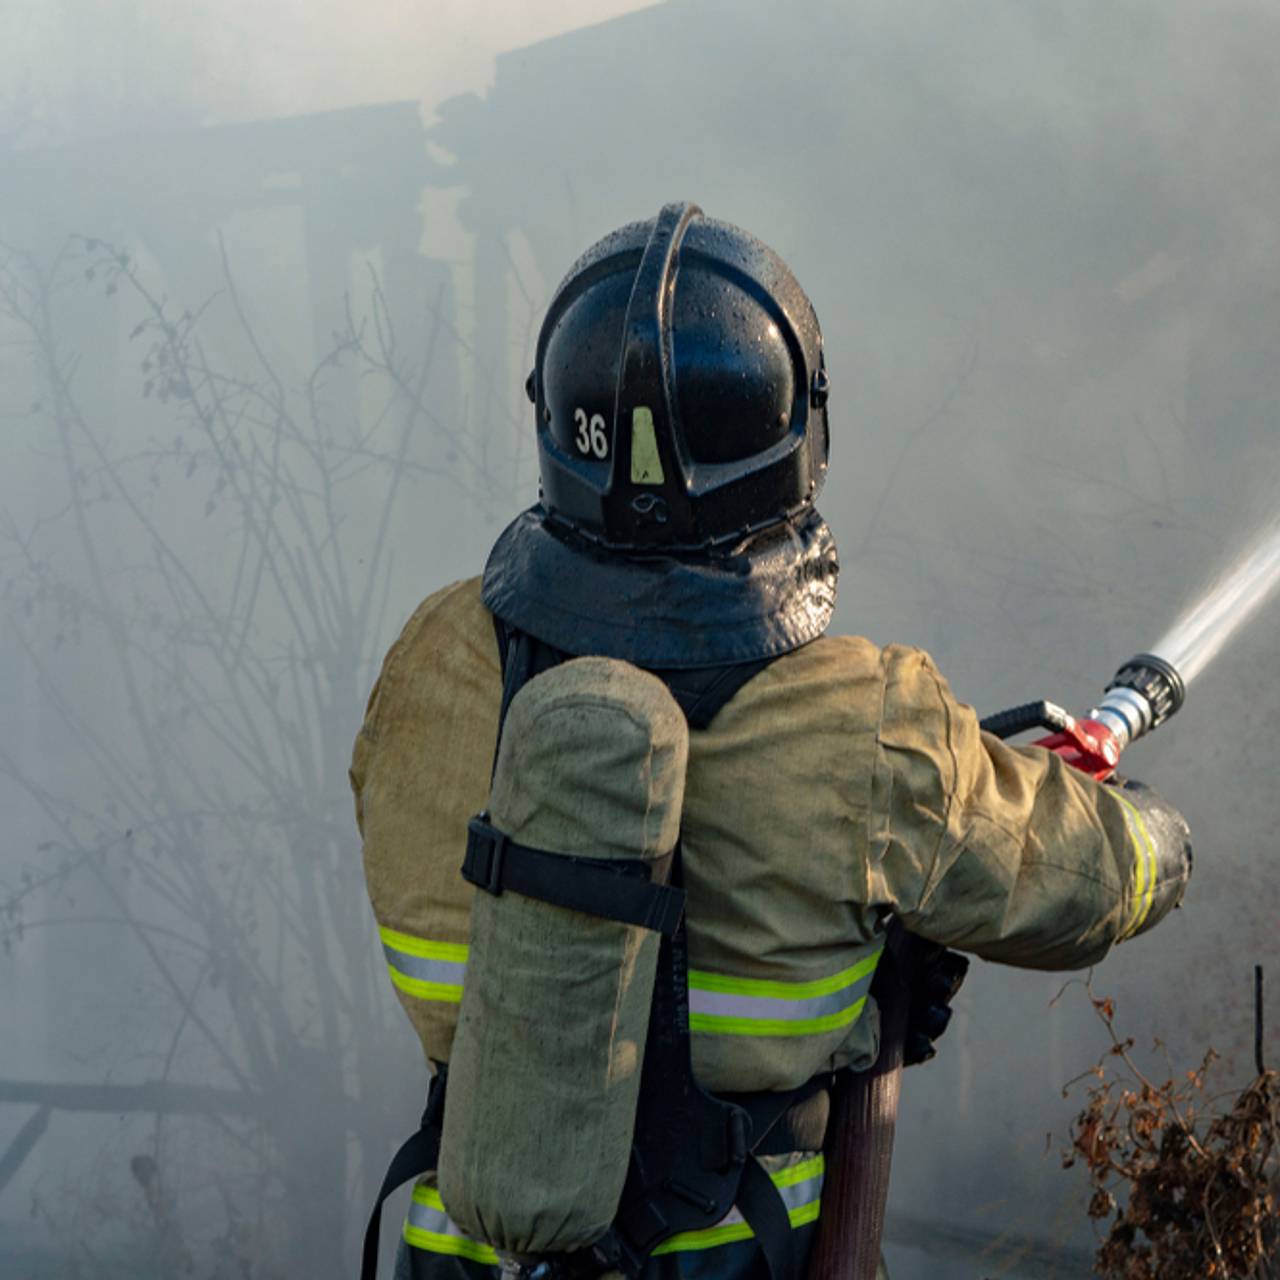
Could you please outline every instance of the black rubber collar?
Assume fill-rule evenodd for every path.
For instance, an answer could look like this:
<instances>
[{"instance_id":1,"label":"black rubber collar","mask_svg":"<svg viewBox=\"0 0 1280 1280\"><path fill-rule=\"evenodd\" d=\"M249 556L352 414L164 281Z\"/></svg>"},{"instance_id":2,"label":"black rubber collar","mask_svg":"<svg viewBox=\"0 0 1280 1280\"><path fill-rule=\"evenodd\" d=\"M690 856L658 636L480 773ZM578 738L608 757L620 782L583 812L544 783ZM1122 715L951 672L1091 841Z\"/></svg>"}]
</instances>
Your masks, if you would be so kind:
<instances>
[{"instance_id":1,"label":"black rubber collar","mask_svg":"<svg viewBox=\"0 0 1280 1280\"><path fill-rule=\"evenodd\" d=\"M498 538L485 569L482 592L484 606L502 620L570 654L613 656L646 668L684 669L755 661L784 654L820 636L828 626L835 602L839 560L831 531L815 510L756 534L737 548L718 555L632 557L600 548L549 518L540 505L520 514Z\"/></svg>"}]
</instances>

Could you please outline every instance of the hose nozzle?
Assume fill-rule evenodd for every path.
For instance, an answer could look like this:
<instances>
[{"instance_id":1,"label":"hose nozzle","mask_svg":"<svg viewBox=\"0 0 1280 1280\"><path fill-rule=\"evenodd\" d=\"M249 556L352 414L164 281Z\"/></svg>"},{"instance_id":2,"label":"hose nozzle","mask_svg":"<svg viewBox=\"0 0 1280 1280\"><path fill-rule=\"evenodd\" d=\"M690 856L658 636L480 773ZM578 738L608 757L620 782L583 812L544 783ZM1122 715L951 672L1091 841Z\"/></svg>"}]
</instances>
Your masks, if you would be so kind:
<instances>
[{"instance_id":1,"label":"hose nozzle","mask_svg":"<svg viewBox=\"0 0 1280 1280\"><path fill-rule=\"evenodd\" d=\"M1100 704L1089 712L1089 718L1103 724L1114 735L1121 750L1131 743L1163 724L1181 707L1185 699L1185 682L1177 670L1166 660L1156 655L1143 653L1135 656L1122 666L1108 686Z\"/></svg>"}]
</instances>

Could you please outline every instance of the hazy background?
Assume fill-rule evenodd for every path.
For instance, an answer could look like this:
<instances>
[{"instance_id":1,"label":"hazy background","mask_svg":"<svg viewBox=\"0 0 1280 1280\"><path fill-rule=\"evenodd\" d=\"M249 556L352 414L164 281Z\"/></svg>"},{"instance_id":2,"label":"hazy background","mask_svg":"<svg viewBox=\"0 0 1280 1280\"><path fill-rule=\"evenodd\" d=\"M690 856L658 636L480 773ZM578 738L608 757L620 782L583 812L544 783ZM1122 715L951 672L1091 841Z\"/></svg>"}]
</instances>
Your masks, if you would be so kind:
<instances>
[{"instance_id":1,"label":"hazy background","mask_svg":"<svg viewBox=\"0 0 1280 1280\"><path fill-rule=\"evenodd\" d=\"M503 522L534 497L536 466L522 387L542 306L576 253L612 227L681 197L751 229L788 259L822 317L832 378L833 468L822 506L843 549L838 629L930 648L960 696L986 711L1041 695L1084 709L1122 659L1152 642L1275 510L1280 469L1280 120L1274 108L1280 20L1264 0L1036 0L1036 4L674 0L662 4L370 3L13 3L0 10L0 808L0 1274L37 1277L350 1275L367 1205L393 1145L416 1121L424 1072L374 945L345 777L350 744L381 655L423 595L478 568ZM894 1280L1085 1275L1091 1238L1082 1176L1058 1167L1074 1097L1060 1091L1106 1048L1085 994L1062 978L976 965L938 1060L906 1077L890 1228ZM1183 806L1196 833L1197 877L1182 915L1115 954L1093 980L1145 1052L1158 1034L1179 1072L1216 1045L1227 1085L1251 1075L1251 966L1276 963L1277 610L1271 607L1202 678L1175 725L1133 751L1128 766Z\"/></svg>"}]
</instances>

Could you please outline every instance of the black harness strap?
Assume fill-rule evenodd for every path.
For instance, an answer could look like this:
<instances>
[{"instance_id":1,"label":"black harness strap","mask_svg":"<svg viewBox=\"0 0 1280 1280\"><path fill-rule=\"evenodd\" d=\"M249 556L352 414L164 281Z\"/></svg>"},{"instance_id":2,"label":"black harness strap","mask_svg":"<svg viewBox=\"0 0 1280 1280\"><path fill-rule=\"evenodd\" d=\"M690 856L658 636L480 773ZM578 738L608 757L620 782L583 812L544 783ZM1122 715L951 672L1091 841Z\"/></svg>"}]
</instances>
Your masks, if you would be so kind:
<instances>
[{"instance_id":1,"label":"black harness strap","mask_svg":"<svg viewBox=\"0 0 1280 1280\"><path fill-rule=\"evenodd\" d=\"M758 1159L753 1154L746 1162L735 1198L735 1202L745 1221L750 1226L773 1279L782 1280L792 1229L789 1213L776 1187Z\"/></svg>"},{"instance_id":2,"label":"black harness strap","mask_svg":"<svg viewBox=\"0 0 1280 1280\"><path fill-rule=\"evenodd\" d=\"M809 1083L793 1091L752 1094L731 1102L704 1089L694 1077L688 1013L687 936L683 921L672 936L662 938L643 1065L631 1162L613 1229L631 1274L636 1275L655 1246L678 1233L714 1226L735 1204L752 1230L773 1280L781 1280L791 1230L790 1219L778 1191L752 1152L796 1100L815 1091ZM671 878L682 879L678 850Z\"/></svg>"},{"instance_id":3,"label":"black harness strap","mask_svg":"<svg viewBox=\"0 0 1280 1280\"><path fill-rule=\"evenodd\" d=\"M447 1064L438 1064L429 1088L426 1106L418 1130L407 1139L396 1152L385 1176L367 1225L362 1251L361 1280L376 1280L381 1219L383 1204L393 1192L406 1182L437 1167L442 1131L442 1121Z\"/></svg>"},{"instance_id":4,"label":"black harness strap","mask_svg":"<svg viewBox=\"0 0 1280 1280\"><path fill-rule=\"evenodd\" d=\"M650 673L663 681L684 713L691 729L706 729L720 709L750 680L769 665L772 659L761 660L721 667L648 669ZM504 688L500 725L504 722L507 709L516 692L533 677L575 656L537 639L495 618L495 628L504 678Z\"/></svg>"},{"instance_id":5,"label":"black harness strap","mask_svg":"<svg viewBox=\"0 0 1280 1280\"><path fill-rule=\"evenodd\" d=\"M496 896L508 890L558 906L667 934L674 932L684 912L684 890L650 882L648 865L641 859L612 860L585 858L549 852L515 842L488 822L485 813L470 819L462 876L472 884Z\"/></svg>"}]
</instances>

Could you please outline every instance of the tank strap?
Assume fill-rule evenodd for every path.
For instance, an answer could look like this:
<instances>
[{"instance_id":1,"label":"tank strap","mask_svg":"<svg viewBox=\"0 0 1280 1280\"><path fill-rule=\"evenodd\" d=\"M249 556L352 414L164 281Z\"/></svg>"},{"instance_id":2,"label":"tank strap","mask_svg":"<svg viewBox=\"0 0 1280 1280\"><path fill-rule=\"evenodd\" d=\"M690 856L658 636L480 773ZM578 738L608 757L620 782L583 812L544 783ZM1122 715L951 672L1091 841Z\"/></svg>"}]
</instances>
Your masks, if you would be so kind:
<instances>
[{"instance_id":1,"label":"tank strap","mask_svg":"<svg viewBox=\"0 0 1280 1280\"><path fill-rule=\"evenodd\" d=\"M640 859L604 860L548 852L516 842L490 824L486 812L470 819L462 875L470 883L496 896L508 890L558 906L667 934L674 932L683 914L685 901L684 890L650 882L649 864Z\"/></svg>"}]
</instances>

